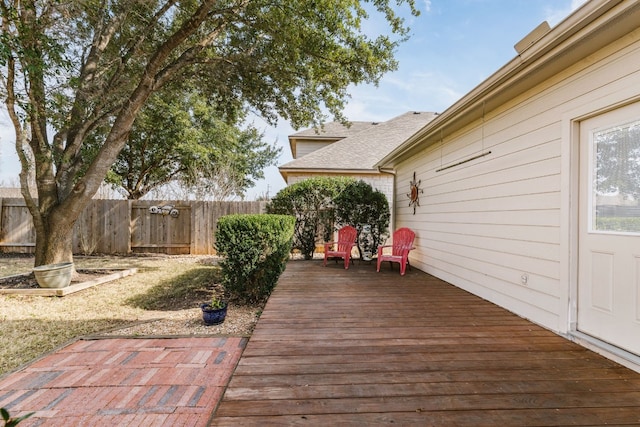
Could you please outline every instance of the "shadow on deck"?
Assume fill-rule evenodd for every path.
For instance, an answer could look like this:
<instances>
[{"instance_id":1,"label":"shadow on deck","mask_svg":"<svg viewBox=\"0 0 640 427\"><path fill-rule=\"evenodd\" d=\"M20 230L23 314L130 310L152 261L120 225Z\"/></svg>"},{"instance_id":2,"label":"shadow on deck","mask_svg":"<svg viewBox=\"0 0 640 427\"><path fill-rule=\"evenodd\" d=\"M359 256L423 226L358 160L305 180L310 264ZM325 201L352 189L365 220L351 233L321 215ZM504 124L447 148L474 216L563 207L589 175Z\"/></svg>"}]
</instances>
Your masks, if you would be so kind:
<instances>
[{"instance_id":1,"label":"shadow on deck","mask_svg":"<svg viewBox=\"0 0 640 427\"><path fill-rule=\"evenodd\" d=\"M490 303L416 269L401 277L396 263L392 272L387 263L379 274L375 272L375 264L357 263L348 270L333 262L324 268L321 261L295 261L290 263L269 300L212 421L215 426L282 425L446 425L592 425L640 423L640 375Z\"/></svg>"}]
</instances>

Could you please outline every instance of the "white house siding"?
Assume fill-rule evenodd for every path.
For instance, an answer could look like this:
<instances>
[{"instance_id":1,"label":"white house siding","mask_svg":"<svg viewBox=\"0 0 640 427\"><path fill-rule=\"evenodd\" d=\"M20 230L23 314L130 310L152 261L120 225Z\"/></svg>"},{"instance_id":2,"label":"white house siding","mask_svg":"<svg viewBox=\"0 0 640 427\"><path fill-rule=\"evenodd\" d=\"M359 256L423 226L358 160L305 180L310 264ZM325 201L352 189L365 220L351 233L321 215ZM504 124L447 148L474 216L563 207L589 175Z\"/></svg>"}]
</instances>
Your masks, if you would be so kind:
<instances>
[{"instance_id":1,"label":"white house siding","mask_svg":"<svg viewBox=\"0 0 640 427\"><path fill-rule=\"evenodd\" d=\"M411 263L421 269L558 332L567 332L571 318L569 301L575 265L576 214L573 206L578 195L570 188L577 179L573 154L576 150L572 122L621 103L640 99L640 29L628 35L493 111L486 111L484 118L451 135L444 134L444 141L424 148L421 153L397 165L396 192L396 227L409 226L417 232L416 250L411 252ZM405 200L414 171L421 184L420 205L414 213ZM440 172L435 170L489 150L489 155ZM528 276L527 284L522 284L523 273Z\"/></svg>"},{"instance_id":2,"label":"white house siding","mask_svg":"<svg viewBox=\"0 0 640 427\"><path fill-rule=\"evenodd\" d=\"M300 158L315 151L325 147L336 141L325 142L313 141L298 141L296 144L296 158Z\"/></svg>"}]
</instances>

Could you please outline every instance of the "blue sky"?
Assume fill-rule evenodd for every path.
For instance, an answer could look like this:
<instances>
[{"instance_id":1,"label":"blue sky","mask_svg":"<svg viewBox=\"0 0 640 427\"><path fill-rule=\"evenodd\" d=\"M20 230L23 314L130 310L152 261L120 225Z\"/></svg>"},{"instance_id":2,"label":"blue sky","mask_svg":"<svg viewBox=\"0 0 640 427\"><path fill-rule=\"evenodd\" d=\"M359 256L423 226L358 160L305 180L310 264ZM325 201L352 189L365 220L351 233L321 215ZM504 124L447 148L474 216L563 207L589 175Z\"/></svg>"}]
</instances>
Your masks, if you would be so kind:
<instances>
[{"instance_id":1,"label":"blue sky","mask_svg":"<svg viewBox=\"0 0 640 427\"><path fill-rule=\"evenodd\" d=\"M442 112L460 98L516 56L513 46L543 21L547 20L553 28L586 0L416 0L417 7L422 11L420 17L409 17L412 37L399 47L396 57L399 62L399 70L385 75L378 86L357 86L350 89L351 98L345 109L345 116L351 121L385 121L408 111L427 111ZM18 166L13 143L14 135L4 111L0 117L0 183L17 182ZM287 137L296 131L283 121L273 128L257 119L254 124L265 132L267 142L275 142L284 148L277 165L284 164L292 159ZM247 192L247 199L251 200L268 192L272 196L286 185L275 166L265 170L266 178Z\"/></svg>"}]
</instances>

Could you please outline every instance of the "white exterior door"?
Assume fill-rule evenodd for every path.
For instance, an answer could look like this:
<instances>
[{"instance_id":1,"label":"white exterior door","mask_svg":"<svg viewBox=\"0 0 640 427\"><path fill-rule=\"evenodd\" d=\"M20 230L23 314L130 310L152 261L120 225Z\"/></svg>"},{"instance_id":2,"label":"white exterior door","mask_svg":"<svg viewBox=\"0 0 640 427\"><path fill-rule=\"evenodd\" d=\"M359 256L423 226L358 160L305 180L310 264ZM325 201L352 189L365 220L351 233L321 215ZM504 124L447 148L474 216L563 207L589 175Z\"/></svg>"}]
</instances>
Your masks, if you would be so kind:
<instances>
[{"instance_id":1,"label":"white exterior door","mask_svg":"<svg viewBox=\"0 0 640 427\"><path fill-rule=\"evenodd\" d=\"M580 128L580 183L578 301L577 330L640 356L640 102L582 122Z\"/></svg>"}]
</instances>

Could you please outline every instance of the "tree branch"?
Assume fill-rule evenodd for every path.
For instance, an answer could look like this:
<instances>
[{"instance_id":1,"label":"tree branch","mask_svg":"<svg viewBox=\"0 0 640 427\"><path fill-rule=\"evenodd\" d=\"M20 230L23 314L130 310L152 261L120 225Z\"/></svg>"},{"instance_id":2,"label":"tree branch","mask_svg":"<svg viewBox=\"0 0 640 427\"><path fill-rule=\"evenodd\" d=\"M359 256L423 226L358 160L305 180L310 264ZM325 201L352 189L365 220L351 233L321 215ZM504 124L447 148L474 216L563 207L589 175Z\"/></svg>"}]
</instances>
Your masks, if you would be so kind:
<instances>
[{"instance_id":1,"label":"tree branch","mask_svg":"<svg viewBox=\"0 0 640 427\"><path fill-rule=\"evenodd\" d=\"M82 205L81 201L90 199L100 186L103 178L116 159L118 154L125 145L131 127L139 111L149 96L156 88L156 82L155 77L169 56L187 39L196 32L207 18L216 0L205 0L198 8L190 18L185 21L181 27L164 42L150 59L144 71L136 88L120 110L109 133L106 138L105 142L100 148L94 160L90 165L84 178L77 183L65 202L66 206L73 206Z\"/></svg>"}]
</instances>

